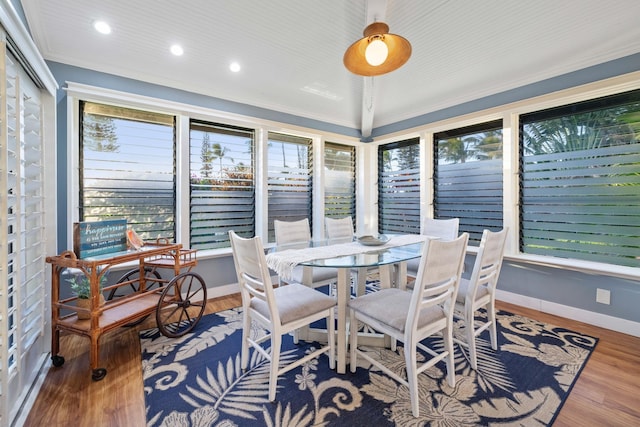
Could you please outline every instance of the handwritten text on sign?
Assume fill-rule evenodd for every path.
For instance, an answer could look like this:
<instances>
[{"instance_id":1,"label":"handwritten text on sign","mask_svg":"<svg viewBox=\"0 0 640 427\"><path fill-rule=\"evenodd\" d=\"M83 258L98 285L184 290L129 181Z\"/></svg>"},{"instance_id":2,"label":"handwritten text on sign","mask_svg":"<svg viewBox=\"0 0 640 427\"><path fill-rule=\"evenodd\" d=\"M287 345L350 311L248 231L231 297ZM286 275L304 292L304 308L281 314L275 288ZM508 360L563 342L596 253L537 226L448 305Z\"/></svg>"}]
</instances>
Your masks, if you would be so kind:
<instances>
[{"instance_id":1,"label":"handwritten text on sign","mask_svg":"<svg viewBox=\"0 0 640 427\"><path fill-rule=\"evenodd\" d=\"M120 219L118 220L112 220L92 222L82 222L74 224L74 250L79 258L83 258L128 250L126 237L127 223L126 219Z\"/></svg>"}]
</instances>

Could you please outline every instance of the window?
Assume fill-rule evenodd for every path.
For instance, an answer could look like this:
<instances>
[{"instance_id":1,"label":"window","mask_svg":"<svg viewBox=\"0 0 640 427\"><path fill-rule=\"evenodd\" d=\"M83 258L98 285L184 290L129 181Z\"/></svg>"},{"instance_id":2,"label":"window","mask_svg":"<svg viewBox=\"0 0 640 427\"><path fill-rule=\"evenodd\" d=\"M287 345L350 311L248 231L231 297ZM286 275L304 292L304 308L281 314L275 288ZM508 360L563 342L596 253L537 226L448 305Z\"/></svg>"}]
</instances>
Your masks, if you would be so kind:
<instances>
[{"instance_id":1,"label":"window","mask_svg":"<svg viewBox=\"0 0 640 427\"><path fill-rule=\"evenodd\" d=\"M269 132L268 137L267 159L268 163L268 239L272 243L275 239L273 223L275 219L287 221L293 221L308 218L312 222L312 197L311 150L312 140L308 138Z\"/></svg>"},{"instance_id":2,"label":"window","mask_svg":"<svg viewBox=\"0 0 640 427\"><path fill-rule=\"evenodd\" d=\"M495 121L434 134L434 147L436 151L434 158L434 218L460 218L459 232L469 232L469 241L471 245L479 245L484 228L495 231L503 229L503 170L502 157L503 145L501 121Z\"/></svg>"},{"instance_id":3,"label":"window","mask_svg":"<svg viewBox=\"0 0 640 427\"><path fill-rule=\"evenodd\" d=\"M521 176L520 247L522 252L637 267L640 263L635 258L640 247L640 128L640 90L523 115L520 120L520 172Z\"/></svg>"},{"instance_id":4,"label":"window","mask_svg":"<svg viewBox=\"0 0 640 427\"><path fill-rule=\"evenodd\" d=\"M125 218L130 226L145 240L164 238L175 242L175 163L174 120L173 116L87 102L81 102L80 161L80 221L90 221Z\"/></svg>"},{"instance_id":5,"label":"window","mask_svg":"<svg viewBox=\"0 0 640 427\"><path fill-rule=\"evenodd\" d=\"M212 249L230 246L228 231L233 230L243 237L253 237L255 230L254 142L254 130L196 121L190 123L190 247L196 249Z\"/></svg>"},{"instance_id":6,"label":"window","mask_svg":"<svg viewBox=\"0 0 640 427\"><path fill-rule=\"evenodd\" d=\"M324 174L325 202L325 216L333 218L343 218L350 215L355 222L355 148L350 146L341 145L327 142L325 145L324 154L325 176Z\"/></svg>"},{"instance_id":7,"label":"window","mask_svg":"<svg viewBox=\"0 0 640 427\"><path fill-rule=\"evenodd\" d=\"M420 156L419 139L415 138L409 140L388 144L379 148L378 157L378 177L379 233L407 233L420 234L420 175L419 160Z\"/></svg>"}]
</instances>

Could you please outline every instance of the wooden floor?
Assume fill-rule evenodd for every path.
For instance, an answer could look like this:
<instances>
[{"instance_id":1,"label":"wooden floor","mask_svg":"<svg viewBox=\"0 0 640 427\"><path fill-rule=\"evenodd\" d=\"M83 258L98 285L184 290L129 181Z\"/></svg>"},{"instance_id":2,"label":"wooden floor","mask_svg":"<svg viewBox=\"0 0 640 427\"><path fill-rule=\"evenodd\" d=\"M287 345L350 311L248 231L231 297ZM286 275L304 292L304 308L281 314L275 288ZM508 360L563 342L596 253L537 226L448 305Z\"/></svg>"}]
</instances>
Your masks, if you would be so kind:
<instances>
[{"instance_id":1,"label":"wooden floor","mask_svg":"<svg viewBox=\"0 0 640 427\"><path fill-rule=\"evenodd\" d=\"M151 315L145 322L138 326L121 328L102 337L100 359L106 366L108 373L102 381L93 382L90 373L88 352L89 346L88 339L75 335L63 336L60 343L61 353L66 361L62 367L49 369L46 378L24 425L29 427L82 426L119 426L128 427L145 425L145 412L138 331L155 326L155 321ZM554 426L640 426L640 338L634 337L518 306L498 302L497 307L508 311L598 337L600 341L560 412ZM207 305L207 314L241 305L239 294L210 300Z\"/></svg>"}]
</instances>

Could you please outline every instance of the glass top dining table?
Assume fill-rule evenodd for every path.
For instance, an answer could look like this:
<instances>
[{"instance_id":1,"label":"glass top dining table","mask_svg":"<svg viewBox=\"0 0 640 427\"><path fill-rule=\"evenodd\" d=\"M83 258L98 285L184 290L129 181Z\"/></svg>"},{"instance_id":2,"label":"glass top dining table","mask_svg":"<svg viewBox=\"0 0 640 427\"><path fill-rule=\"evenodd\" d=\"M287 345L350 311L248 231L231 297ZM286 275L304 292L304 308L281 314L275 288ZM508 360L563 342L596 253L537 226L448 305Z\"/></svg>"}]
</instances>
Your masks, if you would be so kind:
<instances>
[{"instance_id":1,"label":"glass top dining table","mask_svg":"<svg viewBox=\"0 0 640 427\"><path fill-rule=\"evenodd\" d=\"M336 288L337 310L337 340L336 347L337 373L346 373L347 337L347 305L351 296L350 287L350 271L355 268L367 269L375 267L379 268L380 284L381 288L396 286L400 288L406 288L406 261L417 258L421 256L424 242L429 236L407 235L392 235L387 243L377 246L365 245L349 239L335 239L284 245L273 248L267 258L269 265L273 270L276 257L289 261L293 264L311 268L337 268L337 284ZM306 340L321 339L322 335L317 336L308 330L300 331L299 338ZM304 276L311 278L309 274Z\"/></svg>"}]
</instances>

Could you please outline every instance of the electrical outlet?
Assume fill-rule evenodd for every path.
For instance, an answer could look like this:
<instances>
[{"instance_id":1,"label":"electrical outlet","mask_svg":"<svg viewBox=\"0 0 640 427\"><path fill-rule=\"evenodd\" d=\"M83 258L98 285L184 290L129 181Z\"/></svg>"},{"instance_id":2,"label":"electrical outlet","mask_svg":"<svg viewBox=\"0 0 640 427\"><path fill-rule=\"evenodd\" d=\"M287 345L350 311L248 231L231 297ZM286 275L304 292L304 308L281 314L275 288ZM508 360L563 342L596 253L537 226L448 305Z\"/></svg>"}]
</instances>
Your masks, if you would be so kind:
<instances>
[{"instance_id":1,"label":"electrical outlet","mask_svg":"<svg viewBox=\"0 0 640 427\"><path fill-rule=\"evenodd\" d=\"M609 305L610 303L610 290L602 289L598 288L596 291L596 302L599 303Z\"/></svg>"}]
</instances>

